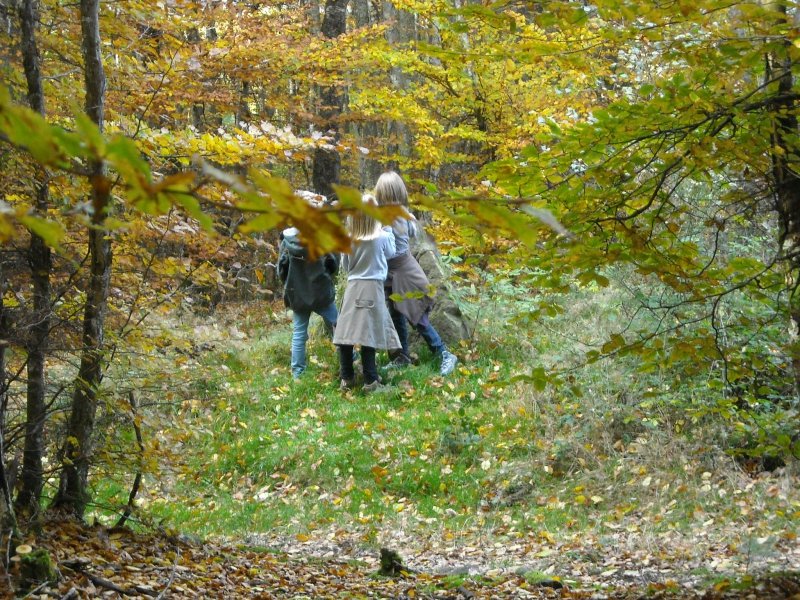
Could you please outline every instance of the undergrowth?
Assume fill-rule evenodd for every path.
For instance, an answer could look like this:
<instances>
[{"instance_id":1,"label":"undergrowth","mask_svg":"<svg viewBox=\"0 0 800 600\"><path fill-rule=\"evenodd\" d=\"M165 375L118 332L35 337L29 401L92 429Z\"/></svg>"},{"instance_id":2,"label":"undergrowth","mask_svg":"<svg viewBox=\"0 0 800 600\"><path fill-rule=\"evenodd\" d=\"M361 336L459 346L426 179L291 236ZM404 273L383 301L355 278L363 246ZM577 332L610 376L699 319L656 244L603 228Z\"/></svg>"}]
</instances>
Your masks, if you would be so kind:
<instances>
[{"instance_id":1,"label":"undergrowth","mask_svg":"<svg viewBox=\"0 0 800 600\"><path fill-rule=\"evenodd\" d=\"M665 373L638 373L632 357L577 368L581 355L613 326L617 308L612 290L589 290L544 324L515 317L513 294L492 300L471 343L452 348L461 359L456 372L443 379L425 350L418 365L387 376L393 392L376 395L339 391L335 348L317 331L308 343L309 369L299 381L292 381L289 368L290 320L286 314L276 323L259 321L256 307L235 314L239 339L224 339L217 329L215 342L199 354L181 398L162 414L158 443L174 446L176 459L166 474L150 477L138 500L141 517L200 536L244 536L259 532L277 532L303 540L332 529L356 532L364 543L376 543L383 530L399 527L451 538L534 539L554 546L577 535L620 546L647 544L659 536L709 531L715 542L743 551L769 553L780 539L795 539L800 500L792 485L793 463L776 473L746 473L720 443L728 423L708 418L692 421L685 408L694 399ZM521 376L539 367L563 370L562 385L535 386ZM124 495L124 487L106 485L102 491L109 497ZM198 325L187 334L198 335Z\"/></svg>"}]
</instances>

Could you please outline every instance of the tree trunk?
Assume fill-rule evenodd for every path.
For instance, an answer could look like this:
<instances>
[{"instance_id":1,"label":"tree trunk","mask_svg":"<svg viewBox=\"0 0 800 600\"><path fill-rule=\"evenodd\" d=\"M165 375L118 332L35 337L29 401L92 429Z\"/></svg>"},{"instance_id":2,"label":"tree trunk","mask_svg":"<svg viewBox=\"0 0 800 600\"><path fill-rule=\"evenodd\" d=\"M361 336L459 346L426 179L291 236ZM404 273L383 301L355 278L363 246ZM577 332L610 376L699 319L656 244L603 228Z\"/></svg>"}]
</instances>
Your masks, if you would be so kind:
<instances>
[{"instance_id":1,"label":"tree trunk","mask_svg":"<svg viewBox=\"0 0 800 600\"><path fill-rule=\"evenodd\" d=\"M7 405L7 386L5 361L8 335L8 321L4 306L3 300L7 286L2 262L0 260L0 541L4 536L5 532L10 531L15 534L16 528L16 520L12 502L10 479L6 467L5 444L5 420ZM0 557L2 557L2 551L0 551Z\"/></svg>"},{"instance_id":2,"label":"tree trunk","mask_svg":"<svg viewBox=\"0 0 800 600\"><path fill-rule=\"evenodd\" d=\"M309 29L311 33L315 34L319 32L321 27L320 16L320 4L319 0L304 0L306 14L308 19Z\"/></svg>"},{"instance_id":3,"label":"tree trunk","mask_svg":"<svg viewBox=\"0 0 800 600\"><path fill-rule=\"evenodd\" d=\"M44 423L46 418L45 388L45 360L50 327L52 258L50 249L42 238L31 232L29 256L33 289L33 322L26 341L27 359L27 397L26 420L21 486L16 505L17 512L34 516L38 514L43 486ZM21 47L28 91L28 100L31 108L44 116L45 110L40 67L40 59L35 35L37 4L36 0L24 0L19 8L22 38ZM36 211L41 217L46 215L49 203L48 175L44 167L37 167L36 180Z\"/></svg>"},{"instance_id":4,"label":"tree trunk","mask_svg":"<svg viewBox=\"0 0 800 600\"><path fill-rule=\"evenodd\" d=\"M100 160L91 166L92 203L93 211L88 237L90 256L90 269L86 303L84 308L81 361L72 399L72 407L65 446L62 450L62 470L59 488L53 506L65 510L82 519L89 497L87 486L97 405L98 390L103 374L104 327L112 260L111 245L105 230L105 221L110 208L111 184L107 177L105 164ZM101 54L101 43L99 27L99 0L81 0L80 7L86 93L85 111L102 131L104 117L105 77Z\"/></svg>"},{"instance_id":5,"label":"tree trunk","mask_svg":"<svg viewBox=\"0 0 800 600\"><path fill-rule=\"evenodd\" d=\"M789 50L792 42L786 38L781 52L775 52L767 57L766 81L777 81L777 101L774 107L774 125L772 146L775 150L771 155L773 184L775 192L775 208L779 217L780 241L783 252L789 259L789 267L792 279L796 287L790 299L790 314L795 330L800 330L800 298L796 292L800 282L800 177L791 165L793 138L797 136L798 130L797 107L792 95L794 84L792 72L792 61ZM800 343L796 334L791 350L796 392L800 389ZM777 25L789 25L785 3L778 2L769 4L775 11Z\"/></svg>"},{"instance_id":6,"label":"tree trunk","mask_svg":"<svg viewBox=\"0 0 800 600\"><path fill-rule=\"evenodd\" d=\"M386 35L387 41L394 46L402 46L416 40L416 18L414 14L408 11L397 9L390 0L383 0L383 20L394 24L387 29ZM388 125L386 140L390 140L387 146L387 153L407 157L411 156L413 149L413 136L407 125L400 121L391 121ZM390 71L390 79L395 89L404 90L408 88L410 82L408 74L399 67L392 67ZM400 171L399 166L395 160L389 162L388 167Z\"/></svg>"},{"instance_id":7,"label":"tree trunk","mask_svg":"<svg viewBox=\"0 0 800 600\"><path fill-rule=\"evenodd\" d=\"M252 113L250 107L250 100L252 93L251 86L249 81L243 81L241 84L241 88L239 100L236 117L237 121L237 126L240 126L244 123L249 123L252 119Z\"/></svg>"},{"instance_id":8,"label":"tree trunk","mask_svg":"<svg viewBox=\"0 0 800 600\"><path fill-rule=\"evenodd\" d=\"M338 152L334 146L338 140L339 130L338 119L343 111L345 101L343 92L333 85L320 90L320 127L331 139L330 148L319 147L315 150L312 180L314 191L331 199L335 198L332 185L339 182L341 159ZM346 21L348 0L327 0L321 31L326 38L334 38L344 34L346 30Z\"/></svg>"},{"instance_id":9,"label":"tree trunk","mask_svg":"<svg viewBox=\"0 0 800 600\"><path fill-rule=\"evenodd\" d=\"M355 26L358 28L369 25L372 21L370 7L370 0L352 0L352 4L351 6L353 15L355 22Z\"/></svg>"},{"instance_id":10,"label":"tree trunk","mask_svg":"<svg viewBox=\"0 0 800 600\"><path fill-rule=\"evenodd\" d=\"M383 139L383 124L377 121L367 121L359 123L353 127L353 133L358 146L367 148L369 152L365 154L359 154L359 182L361 188L373 188L384 167L374 150L379 146L378 140ZM373 24L376 20L371 9L370 0L352 0L352 9L356 27L360 28Z\"/></svg>"}]
</instances>

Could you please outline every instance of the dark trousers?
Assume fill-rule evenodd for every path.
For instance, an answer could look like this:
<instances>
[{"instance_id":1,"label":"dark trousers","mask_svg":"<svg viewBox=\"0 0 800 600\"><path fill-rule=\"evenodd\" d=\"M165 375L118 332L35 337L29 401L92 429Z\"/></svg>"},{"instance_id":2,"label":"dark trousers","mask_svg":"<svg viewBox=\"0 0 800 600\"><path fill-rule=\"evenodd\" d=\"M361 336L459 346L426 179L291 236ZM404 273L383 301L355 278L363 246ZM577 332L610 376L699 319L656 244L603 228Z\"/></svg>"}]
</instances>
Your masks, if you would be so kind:
<instances>
[{"instance_id":1,"label":"dark trousers","mask_svg":"<svg viewBox=\"0 0 800 600\"><path fill-rule=\"evenodd\" d=\"M364 379L364 383L368 384L378 380L378 375L376 361L376 348L361 346L361 356ZM340 379L353 380L355 375L354 370L354 346L350 345L339 345L338 349L340 361Z\"/></svg>"},{"instance_id":2,"label":"dark trousers","mask_svg":"<svg viewBox=\"0 0 800 600\"><path fill-rule=\"evenodd\" d=\"M443 342L439 334L429 321L427 312L414 327L425 341L432 353L436 356L441 355L445 347ZM391 318L401 343L402 351L405 356L410 356L409 351L408 334L408 322L404 315L397 310L394 302L389 300L389 310Z\"/></svg>"}]
</instances>

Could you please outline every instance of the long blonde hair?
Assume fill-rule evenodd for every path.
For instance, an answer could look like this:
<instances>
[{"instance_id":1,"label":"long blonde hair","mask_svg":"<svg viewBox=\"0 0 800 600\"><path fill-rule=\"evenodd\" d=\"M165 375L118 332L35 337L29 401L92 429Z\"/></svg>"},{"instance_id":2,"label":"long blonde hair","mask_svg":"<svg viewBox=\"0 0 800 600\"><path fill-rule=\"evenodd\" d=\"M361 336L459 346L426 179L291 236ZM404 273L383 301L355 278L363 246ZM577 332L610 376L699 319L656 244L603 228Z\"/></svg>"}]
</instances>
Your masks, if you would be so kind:
<instances>
[{"instance_id":1,"label":"long blonde hair","mask_svg":"<svg viewBox=\"0 0 800 600\"><path fill-rule=\"evenodd\" d=\"M387 171L380 176L376 184L374 192L377 202L379 206L394 205L401 205L405 207L409 207L408 193L405 185L401 177L395 171Z\"/></svg>"},{"instance_id":2,"label":"long blonde hair","mask_svg":"<svg viewBox=\"0 0 800 600\"><path fill-rule=\"evenodd\" d=\"M362 212L358 212L348 216L348 227L352 239L357 240L370 240L379 237L381 232L381 223L373 217ZM363 194L362 199L363 203L376 205L376 198L370 194Z\"/></svg>"}]
</instances>

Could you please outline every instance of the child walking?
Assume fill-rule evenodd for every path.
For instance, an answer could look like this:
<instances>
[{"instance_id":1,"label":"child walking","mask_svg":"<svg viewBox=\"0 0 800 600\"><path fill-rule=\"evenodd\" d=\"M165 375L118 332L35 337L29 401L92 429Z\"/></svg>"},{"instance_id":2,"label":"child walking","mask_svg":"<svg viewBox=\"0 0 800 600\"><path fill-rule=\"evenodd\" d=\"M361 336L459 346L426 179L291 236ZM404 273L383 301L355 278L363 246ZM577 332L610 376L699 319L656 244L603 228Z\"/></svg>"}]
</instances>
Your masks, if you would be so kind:
<instances>
[{"instance_id":1,"label":"child walking","mask_svg":"<svg viewBox=\"0 0 800 600\"><path fill-rule=\"evenodd\" d=\"M414 221L398 217L392 225L396 247L395 252L388 262L388 274L386 282L387 297L393 295L404 296L403 300L395 301L389 299L389 310L392 320L401 342L402 350L394 355L392 366L404 366L411 363L408 342L408 331L406 320L411 323L423 338L431 351L440 360L440 374L444 376L449 374L454 370L457 363L457 357L447 349L439 334L430 322L428 315L433 306L433 299L428 279L415 257L411 253L409 247L410 237L416 233L416 226ZM407 189L401 177L392 170L382 174L378 180L375 189L375 197L380 206L399 204L407 208L409 206Z\"/></svg>"},{"instance_id":2,"label":"child walking","mask_svg":"<svg viewBox=\"0 0 800 600\"><path fill-rule=\"evenodd\" d=\"M352 389L356 383L353 362L354 346L360 345L364 382L363 390L368 393L382 390L376 363L376 348L389 350L401 348L401 344L387 309L384 294L384 283L388 270L387 261L395 252L394 238L390 227L382 228L380 223L370 216L358 212L349 218L349 228L353 244L350 254L342 256L342 268L347 274L347 282L338 323L333 340L338 347L340 358L340 388L344 390ZM366 195L363 201L375 203L374 197Z\"/></svg>"},{"instance_id":3,"label":"child walking","mask_svg":"<svg viewBox=\"0 0 800 600\"><path fill-rule=\"evenodd\" d=\"M278 271L279 278L284 285L284 302L293 312L293 326L291 356L291 367L293 379L298 379L306 369L306 347L309 321L312 313L316 313L322 317L328 332L332 332L337 323L338 313L335 303L334 278L339 268L338 255L327 254L316 260L309 260L307 250L300 242L297 229L293 227L284 230L280 236Z\"/></svg>"}]
</instances>

